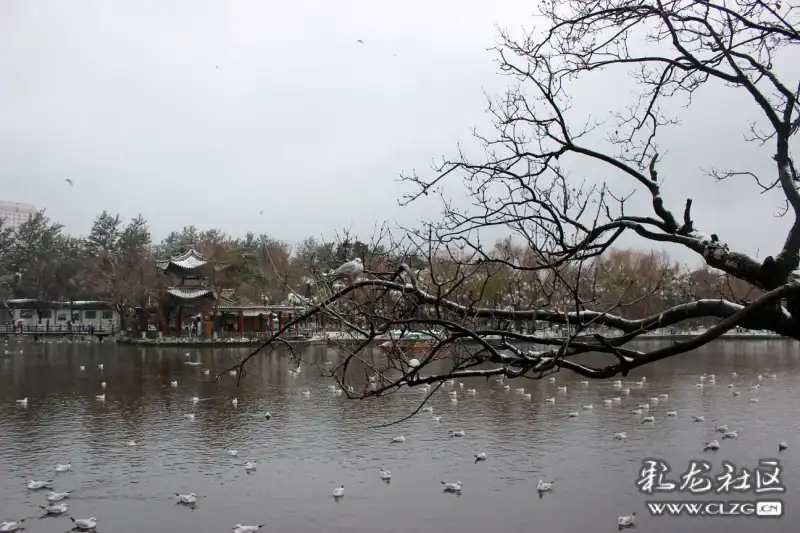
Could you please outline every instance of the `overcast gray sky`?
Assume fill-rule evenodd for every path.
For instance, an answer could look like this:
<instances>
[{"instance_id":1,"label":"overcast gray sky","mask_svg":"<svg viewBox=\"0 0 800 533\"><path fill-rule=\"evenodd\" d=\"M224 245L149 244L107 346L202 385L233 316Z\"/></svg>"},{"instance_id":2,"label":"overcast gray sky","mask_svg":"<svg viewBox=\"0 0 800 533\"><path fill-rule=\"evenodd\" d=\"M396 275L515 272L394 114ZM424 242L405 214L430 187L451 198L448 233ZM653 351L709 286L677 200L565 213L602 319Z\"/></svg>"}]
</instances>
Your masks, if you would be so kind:
<instances>
[{"instance_id":1,"label":"overcast gray sky","mask_svg":"<svg viewBox=\"0 0 800 533\"><path fill-rule=\"evenodd\" d=\"M57 1L3 0L0 9L0 200L35 203L74 233L86 233L93 217L104 208L128 217L143 213L157 238L189 224L240 234L250 230L293 241L350 226L364 237L382 220L406 224L435 216L439 208L433 200L402 209L396 203L402 188L394 181L402 170L425 169L433 158L454 153L457 142L468 140L471 126L488 127L483 92L498 93L509 80L497 75L494 55L485 49L496 41L495 23L514 28L531 23L532 2L467 0L380 2L363 0L311 1ZM751 103L723 90L703 93L681 128L668 133L661 142L669 149L660 174L668 180L663 196L679 213L687 193L694 198L697 225L743 251L776 253L789 222L771 217L777 199L760 197L748 183L720 185L701 175L697 168L717 164L770 172L768 155L742 143ZM603 85L576 86L574 97L579 107L597 115L627 98L608 78ZM604 169L580 168L576 176L630 183Z\"/></svg>"}]
</instances>

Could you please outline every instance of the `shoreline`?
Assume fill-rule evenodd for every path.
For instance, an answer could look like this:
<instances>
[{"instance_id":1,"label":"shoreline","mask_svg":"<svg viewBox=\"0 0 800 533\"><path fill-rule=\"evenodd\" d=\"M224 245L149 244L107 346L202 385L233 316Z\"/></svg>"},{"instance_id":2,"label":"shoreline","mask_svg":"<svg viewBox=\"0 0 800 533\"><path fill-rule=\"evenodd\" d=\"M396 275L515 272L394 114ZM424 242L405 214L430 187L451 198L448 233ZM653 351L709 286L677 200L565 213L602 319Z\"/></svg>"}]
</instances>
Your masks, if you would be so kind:
<instances>
[{"instance_id":1,"label":"shoreline","mask_svg":"<svg viewBox=\"0 0 800 533\"><path fill-rule=\"evenodd\" d=\"M225 347L253 347L262 344L267 339L261 338L256 338L239 341L227 341L219 339L211 340L192 340L164 339L160 341L153 339L144 340L120 338L116 343L144 347L171 347L186 346ZM764 335L745 334L741 335L724 335L710 342L725 341L792 341L792 339L775 335ZM324 339L313 338L307 339L285 340L290 344L300 346L311 346L316 347L334 345L338 343L360 343L360 339L336 339L332 338ZM672 335L649 335L640 337L630 342L661 341L673 341L688 340L700 336L700 334L674 334ZM490 341L495 339L486 339Z\"/></svg>"}]
</instances>

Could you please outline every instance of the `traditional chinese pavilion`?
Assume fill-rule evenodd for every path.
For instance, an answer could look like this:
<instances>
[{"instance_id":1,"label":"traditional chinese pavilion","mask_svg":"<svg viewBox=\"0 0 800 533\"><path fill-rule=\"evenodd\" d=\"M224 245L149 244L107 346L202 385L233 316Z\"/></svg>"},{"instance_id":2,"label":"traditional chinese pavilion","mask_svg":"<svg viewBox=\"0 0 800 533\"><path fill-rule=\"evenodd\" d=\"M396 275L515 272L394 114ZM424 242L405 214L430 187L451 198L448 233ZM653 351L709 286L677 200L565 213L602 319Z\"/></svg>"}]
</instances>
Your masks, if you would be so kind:
<instances>
[{"instance_id":1,"label":"traditional chinese pavilion","mask_svg":"<svg viewBox=\"0 0 800 533\"><path fill-rule=\"evenodd\" d=\"M233 289L220 289L219 300L210 280L214 272L224 269L225 265L216 264L206 259L192 247L187 252L164 261L158 261L156 265L160 273L171 278L162 307L164 326L173 323L176 334L181 334L187 325L201 316L202 328L198 328L198 333L211 336L213 315L215 306L218 312L220 333L227 334L263 333L277 329L304 309L299 306L274 306L250 302L244 298L237 298Z\"/></svg>"},{"instance_id":2,"label":"traditional chinese pavilion","mask_svg":"<svg viewBox=\"0 0 800 533\"><path fill-rule=\"evenodd\" d=\"M174 317L174 325L176 332L180 333L183 328L184 317L200 315L205 317L213 307L217 297L208 279L214 270L220 271L224 266L213 264L202 256L195 248L191 247L187 252L156 263L157 268L162 274L170 277L172 282L166 289L166 298L162 306L165 322L170 324L170 317Z\"/></svg>"}]
</instances>

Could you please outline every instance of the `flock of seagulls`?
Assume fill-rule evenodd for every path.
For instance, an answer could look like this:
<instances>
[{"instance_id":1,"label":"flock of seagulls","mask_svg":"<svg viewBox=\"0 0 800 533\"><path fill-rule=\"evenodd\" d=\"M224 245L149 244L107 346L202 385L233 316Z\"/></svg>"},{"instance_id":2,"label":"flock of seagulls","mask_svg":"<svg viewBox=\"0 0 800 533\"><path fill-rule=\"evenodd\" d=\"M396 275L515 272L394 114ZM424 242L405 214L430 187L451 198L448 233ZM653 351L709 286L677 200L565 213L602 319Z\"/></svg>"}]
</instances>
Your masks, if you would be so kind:
<instances>
[{"instance_id":1,"label":"flock of seagulls","mask_svg":"<svg viewBox=\"0 0 800 533\"><path fill-rule=\"evenodd\" d=\"M45 516L67 515L70 511L69 504L63 501L70 498L72 491L56 492L53 487L54 480L31 480L26 483L28 491L49 491L46 496L47 504L41 506ZM642 424L655 424L657 420L653 410L656 406L669 403L669 394L663 393L651 397L631 410L632 414L640 418ZM625 397L631 394L631 388L644 389L647 381L645 377L626 385L620 380L609 383L614 392L612 397L602 400L603 405L607 407L621 406ZM715 451L721 449L720 440L734 439L738 438L738 430L732 429L726 424L714 424L714 431L721 436L704 444L703 451ZM464 383L448 379L444 389L452 403L457 403L460 395L477 396L477 389L466 388ZM544 399L545 404L554 405L563 401L557 398L568 393L567 386L557 385L555 376L547 380L557 393ZM75 529L85 531L92 531L97 527L98 519L92 516L87 518L71 518ZM444 492L459 495L464 491L462 481L440 481ZM0 522L0 533L8 533L21 530L24 519ZM180 505L194 506L200 497L194 493L174 493ZM593 403L586 403L567 413L570 419L579 419L582 412L588 413L596 410ZM554 489L555 481L539 479L536 490L540 498ZM716 376L703 374L698 378L697 389L716 385ZM236 524L232 529L234 533L253 533L265 526ZM635 512L618 518L617 525L621 528L632 527L635 522ZM356 261L351 269L336 271L335 275L350 277L357 274L360 262ZM54 465L55 474L64 474L72 471L73 466L71 462ZM513 393L523 401L531 401L533 395L524 388L516 388ZM387 483L392 480L392 471L381 466L378 478ZM332 496L338 501L345 497L345 488L342 483L333 489ZM423 405L419 411L430 414L435 423L441 423L442 415L433 415L433 407ZM251 459L242 465L248 474L257 470L258 462ZM449 438L464 438L467 432L462 429L449 430ZM511 393L511 388L502 377L495 381L505 393ZM490 459L486 452L474 453L474 464ZM759 374L749 390L758 391L765 378ZM740 392L735 383L738 374L732 372L730 387L734 393ZM696 414L691 416L692 423L705 423L705 415ZM667 418L679 418L678 410L666 410L663 415ZM629 438L626 430L613 433L614 438L620 440ZM391 443L405 443L407 438L403 435L391 437ZM239 458L239 450L230 447L226 453L233 458ZM28 397L16 400L17 405L24 408L28 406ZM329 389L333 394L342 395L342 389L332 384ZM289 371L296 378L302 371L301 365ZM106 401L106 392L95 395L98 402ZM788 449L788 443L779 442L778 452ZM106 391L109 385L104 381L99 381L100 390ZM136 440L129 440L124 445L132 447L137 446ZM195 413L185 413L184 418L195 420ZM430 391L430 385L416 388L426 393ZM203 400L195 395L191 400L193 405ZM301 395L308 398L311 394L310 390L302 390ZM230 403L236 408L239 403L238 398L233 398ZM174 380L169 382L170 388L177 388L178 382ZM581 381L579 386L585 388L590 386L588 381ZM270 421L272 414L266 413L263 418ZM209 375L209 369L202 369L203 375ZM103 364L98 364L97 369L103 372ZM767 378L772 379L778 377L771 373ZM85 366L81 365L80 371L85 372ZM186 353L187 360L192 354ZM196 362L186 360L186 364ZM230 375L237 376L235 370Z\"/></svg>"}]
</instances>

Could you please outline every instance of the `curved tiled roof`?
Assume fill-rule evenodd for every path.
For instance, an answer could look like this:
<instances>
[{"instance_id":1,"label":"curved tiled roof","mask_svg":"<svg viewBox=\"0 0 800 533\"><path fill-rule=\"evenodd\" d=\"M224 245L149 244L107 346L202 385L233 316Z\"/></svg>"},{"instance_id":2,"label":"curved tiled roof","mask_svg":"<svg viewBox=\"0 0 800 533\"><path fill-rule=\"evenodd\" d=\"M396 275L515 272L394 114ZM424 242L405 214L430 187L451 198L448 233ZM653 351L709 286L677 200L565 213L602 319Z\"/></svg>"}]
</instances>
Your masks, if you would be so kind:
<instances>
[{"instance_id":1,"label":"curved tiled roof","mask_svg":"<svg viewBox=\"0 0 800 533\"><path fill-rule=\"evenodd\" d=\"M189 288L171 287L166 289L167 293L177 298L184 299L195 299L210 295L214 297L213 290L209 288Z\"/></svg>"},{"instance_id":2,"label":"curved tiled roof","mask_svg":"<svg viewBox=\"0 0 800 533\"><path fill-rule=\"evenodd\" d=\"M180 270L194 270L205 266L209 263L199 252L192 247L185 253L172 257L168 260L156 261L157 267L162 270L168 270L171 266Z\"/></svg>"}]
</instances>

